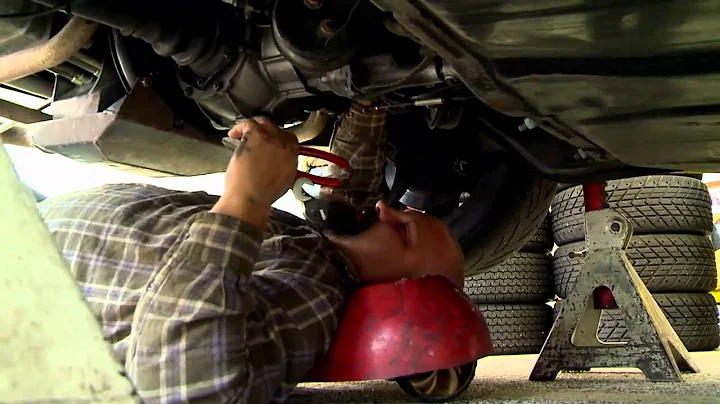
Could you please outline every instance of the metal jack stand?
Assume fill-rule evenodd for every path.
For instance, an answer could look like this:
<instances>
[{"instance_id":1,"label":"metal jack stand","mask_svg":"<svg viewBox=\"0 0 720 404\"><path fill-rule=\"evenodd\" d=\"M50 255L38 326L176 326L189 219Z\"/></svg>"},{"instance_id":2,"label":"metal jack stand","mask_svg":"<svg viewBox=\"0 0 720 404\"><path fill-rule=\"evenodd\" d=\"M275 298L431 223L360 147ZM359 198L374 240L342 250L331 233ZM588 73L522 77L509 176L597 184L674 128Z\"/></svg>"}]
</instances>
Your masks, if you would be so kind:
<instances>
[{"instance_id":1,"label":"metal jack stand","mask_svg":"<svg viewBox=\"0 0 720 404\"><path fill-rule=\"evenodd\" d=\"M561 370L588 370L593 367L635 367L641 369L648 381L682 381L680 371L699 372L688 352L626 257L624 252L632 232L631 225L627 219L607 208L604 182L584 184L586 240L587 249L585 262L574 288L564 302L530 376L530 381L552 381ZM630 340L626 343L605 343L598 340L597 333L602 309L621 309L629 331Z\"/></svg>"}]
</instances>

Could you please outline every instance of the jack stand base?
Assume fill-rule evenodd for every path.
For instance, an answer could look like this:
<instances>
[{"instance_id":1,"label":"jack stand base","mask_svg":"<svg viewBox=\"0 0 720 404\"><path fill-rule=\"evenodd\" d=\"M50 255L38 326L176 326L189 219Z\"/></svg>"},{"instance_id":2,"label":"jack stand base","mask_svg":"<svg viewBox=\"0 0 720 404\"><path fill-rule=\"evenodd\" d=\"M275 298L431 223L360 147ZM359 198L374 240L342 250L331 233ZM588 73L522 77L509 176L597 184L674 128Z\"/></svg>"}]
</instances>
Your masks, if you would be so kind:
<instances>
[{"instance_id":1,"label":"jack stand base","mask_svg":"<svg viewBox=\"0 0 720 404\"><path fill-rule=\"evenodd\" d=\"M559 372L598 367L638 367L649 381L682 381L680 370L697 373L698 369L688 352L626 257L624 252L632 232L631 224L626 218L609 209L587 211L585 217L586 225L587 255L577 282L561 308L529 379L533 381L553 381ZM618 343L603 343L597 337L598 327L603 309L619 308L628 327L630 341Z\"/></svg>"}]
</instances>

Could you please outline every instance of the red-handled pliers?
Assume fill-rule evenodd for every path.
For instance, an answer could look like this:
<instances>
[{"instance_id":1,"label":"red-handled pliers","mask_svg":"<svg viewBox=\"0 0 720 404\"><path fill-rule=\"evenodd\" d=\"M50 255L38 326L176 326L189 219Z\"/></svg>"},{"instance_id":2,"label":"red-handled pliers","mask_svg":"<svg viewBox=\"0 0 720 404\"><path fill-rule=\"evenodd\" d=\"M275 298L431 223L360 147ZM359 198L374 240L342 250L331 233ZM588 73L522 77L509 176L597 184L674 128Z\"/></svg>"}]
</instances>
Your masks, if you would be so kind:
<instances>
[{"instance_id":1,"label":"red-handled pliers","mask_svg":"<svg viewBox=\"0 0 720 404\"><path fill-rule=\"evenodd\" d=\"M337 178L323 177L300 171L296 171L296 179L293 185L292 190L295 198L302 202L310 201L313 198L303 190L303 186L315 184L331 188L335 188L341 186L341 180ZM308 147L300 146L298 155L321 159L337 165L346 170L350 170L350 164L346 159L324 151Z\"/></svg>"},{"instance_id":2,"label":"red-handled pliers","mask_svg":"<svg viewBox=\"0 0 720 404\"><path fill-rule=\"evenodd\" d=\"M292 189L294 194L297 199L304 202L313 198L301 189L305 185L315 184L332 188L340 187L342 180L335 178L323 177L300 171L296 171L296 180ZM350 165L347 160L339 156L314 148L301 146L299 149L298 155L306 156L321 159L337 165L346 170L350 170ZM224 137L222 140L223 145L228 148L233 150L237 147L239 140L228 137Z\"/></svg>"},{"instance_id":3,"label":"red-handled pliers","mask_svg":"<svg viewBox=\"0 0 720 404\"><path fill-rule=\"evenodd\" d=\"M337 165L346 170L350 170L350 165L347 160L339 156L314 148L301 146L299 149L299 155L321 159ZM301 178L305 178L309 180L314 184L334 188L341 186L341 180L336 178L327 177L323 177L300 171L297 171L296 176L297 179Z\"/></svg>"}]
</instances>

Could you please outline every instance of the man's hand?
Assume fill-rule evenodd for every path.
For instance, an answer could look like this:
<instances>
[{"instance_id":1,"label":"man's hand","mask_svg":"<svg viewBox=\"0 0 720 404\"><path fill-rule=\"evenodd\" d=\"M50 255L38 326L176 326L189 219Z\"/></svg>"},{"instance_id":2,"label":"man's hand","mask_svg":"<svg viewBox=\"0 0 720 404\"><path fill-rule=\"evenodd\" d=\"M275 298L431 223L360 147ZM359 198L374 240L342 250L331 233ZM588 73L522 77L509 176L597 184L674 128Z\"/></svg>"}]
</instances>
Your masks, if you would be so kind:
<instances>
[{"instance_id":1,"label":"man's hand","mask_svg":"<svg viewBox=\"0 0 720 404\"><path fill-rule=\"evenodd\" d=\"M298 148L298 142L295 135L283 130L265 118L255 118L236 125L229 133L229 137L240 140L227 169L225 183L225 192L210 212L236 217L249 223L262 230L267 222L271 204L285 193L292 185L296 175Z\"/></svg>"}]
</instances>

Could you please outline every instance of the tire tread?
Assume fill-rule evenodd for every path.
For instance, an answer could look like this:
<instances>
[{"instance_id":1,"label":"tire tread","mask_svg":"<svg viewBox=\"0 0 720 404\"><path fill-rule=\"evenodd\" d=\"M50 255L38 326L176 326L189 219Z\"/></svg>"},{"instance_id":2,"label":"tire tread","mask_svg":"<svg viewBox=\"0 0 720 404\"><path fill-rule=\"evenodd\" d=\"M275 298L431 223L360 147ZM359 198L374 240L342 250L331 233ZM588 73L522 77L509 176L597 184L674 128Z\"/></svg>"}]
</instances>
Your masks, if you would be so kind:
<instances>
[{"instance_id":1,"label":"tire tread","mask_svg":"<svg viewBox=\"0 0 720 404\"><path fill-rule=\"evenodd\" d=\"M717 271L713 246L708 237L695 235L665 234L663 235L637 235L631 237L626 253L638 274L651 292L709 292L717 287ZM562 298L567 297L579 275L584 259L579 257L569 258L569 252L583 250L585 246L583 241L564 245L556 250L553 259L553 275L555 286L555 293Z\"/></svg>"},{"instance_id":2,"label":"tire tread","mask_svg":"<svg viewBox=\"0 0 720 404\"><path fill-rule=\"evenodd\" d=\"M709 193L705 184L696 179L682 176L662 175L654 175L609 181L606 188L608 204L612 208L629 219L633 226L633 234L677 233L706 234L712 229L712 216ZM554 197L552 204L552 229L555 243L560 246L584 239L584 206L582 186L576 186L560 192Z\"/></svg>"},{"instance_id":3,"label":"tire tread","mask_svg":"<svg viewBox=\"0 0 720 404\"><path fill-rule=\"evenodd\" d=\"M543 221L540 226L530 239L521 250L524 252L535 252L544 253L552 249L554 243L552 233L552 229L549 214Z\"/></svg>"},{"instance_id":4,"label":"tire tread","mask_svg":"<svg viewBox=\"0 0 720 404\"><path fill-rule=\"evenodd\" d=\"M503 262L520 249L528 242L548 214L548 209L557 188L556 183L541 178L534 173L525 195L514 195L518 205L509 208L510 212L495 228L474 242L478 246L465 251L465 272L466 276L477 274Z\"/></svg>"},{"instance_id":5,"label":"tire tread","mask_svg":"<svg viewBox=\"0 0 720 404\"><path fill-rule=\"evenodd\" d=\"M552 278L551 259L547 255L538 253L519 252L512 255L509 259L487 271L465 278L465 292L471 300L477 303L516 303L545 302L554 296Z\"/></svg>"},{"instance_id":6,"label":"tire tread","mask_svg":"<svg viewBox=\"0 0 720 404\"><path fill-rule=\"evenodd\" d=\"M542 304L477 304L478 308L484 315L493 343L494 355L527 354L539 353L552 325L552 310L549 306Z\"/></svg>"},{"instance_id":7,"label":"tire tread","mask_svg":"<svg viewBox=\"0 0 720 404\"><path fill-rule=\"evenodd\" d=\"M718 315L714 297L707 293L657 293L652 295L681 340L689 351L697 351L712 350L720 346L720 327L718 323ZM598 331L598 337L605 342L622 342L628 340L628 329L622 317L620 310L604 310Z\"/></svg>"}]
</instances>

